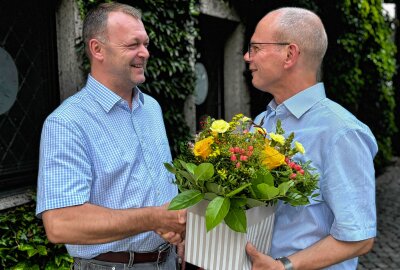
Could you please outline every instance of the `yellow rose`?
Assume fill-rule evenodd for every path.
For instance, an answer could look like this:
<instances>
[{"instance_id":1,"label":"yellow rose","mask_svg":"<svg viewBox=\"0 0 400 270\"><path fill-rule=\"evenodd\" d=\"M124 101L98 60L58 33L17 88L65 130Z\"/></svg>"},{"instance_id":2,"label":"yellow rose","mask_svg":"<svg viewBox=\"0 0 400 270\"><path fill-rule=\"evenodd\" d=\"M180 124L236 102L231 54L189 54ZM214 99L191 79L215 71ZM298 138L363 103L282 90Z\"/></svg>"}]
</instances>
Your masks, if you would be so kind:
<instances>
[{"instance_id":1,"label":"yellow rose","mask_svg":"<svg viewBox=\"0 0 400 270\"><path fill-rule=\"evenodd\" d=\"M295 146L296 150L302 154L305 154L305 150L303 146L300 142L295 141Z\"/></svg>"},{"instance_id":2,"label":"yellow rose","mask_svg":"<svg viewBox=\"0 0 400 270\"><path fill-rule=\"evenodd\" d=\"M285 156L283 155L278 151L274 148L268 145L267 145L264 150L264 155L265 155L264 159L262 163L265 165L271 170L284 164L286 164L285 161Z\"/></svg>"},{"instance_id":3,"label":"yellow rose","mask_svg":"<svg viewBox=\"0 0 400 270\"><path fill-rule=\"evenodd\" d=\"M211 145L213 143L213 139L212 137L208 137L195 143L193 150L194 155L202 157L204 159L206 159L211 153L212 152Z\"/></svg>"},{"instance_id":4,"label":"yellow rose","mask_svg":"<svg viewBox=\"0 0 400 270\"><path fill-rule=\"evenodd\" d=\"M210 129L214 132L222 133L226 132L229 128L230 127L229 123L223 120L215 120L212 124Z\"/></svg>"},{"instance_id":5,"label":"yellow rose","mask_svg":"<svg viewBox=\"0 0 400 270\"><path fill-rule=\"evenodd\" d=\"M269 133L270 136L272 140L277 142L282 145L285 143L285 139L284 136L280 135L281 134Z\"/></svg>"}]
</instances>

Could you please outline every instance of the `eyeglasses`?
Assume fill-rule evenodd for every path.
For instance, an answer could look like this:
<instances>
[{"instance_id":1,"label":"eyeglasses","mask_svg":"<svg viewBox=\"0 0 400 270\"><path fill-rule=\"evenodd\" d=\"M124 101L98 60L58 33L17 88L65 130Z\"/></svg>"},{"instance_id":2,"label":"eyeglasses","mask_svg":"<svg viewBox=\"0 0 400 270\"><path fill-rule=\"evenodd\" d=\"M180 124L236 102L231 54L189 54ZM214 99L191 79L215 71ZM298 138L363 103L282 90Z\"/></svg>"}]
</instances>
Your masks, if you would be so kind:
<instances>
[{"instance_id":1,"label":"eyeglasses","mask_svg":"<svg viewBox=\"0 0 400 270\"><path fill-rule=\"evenodd\" d=\"M250 59L251 55L256 53L261 49L256 45L290 45L290 43L286 42L250 42L248 45L248 49L249 57Z\"/></svg>"}]
</instances>

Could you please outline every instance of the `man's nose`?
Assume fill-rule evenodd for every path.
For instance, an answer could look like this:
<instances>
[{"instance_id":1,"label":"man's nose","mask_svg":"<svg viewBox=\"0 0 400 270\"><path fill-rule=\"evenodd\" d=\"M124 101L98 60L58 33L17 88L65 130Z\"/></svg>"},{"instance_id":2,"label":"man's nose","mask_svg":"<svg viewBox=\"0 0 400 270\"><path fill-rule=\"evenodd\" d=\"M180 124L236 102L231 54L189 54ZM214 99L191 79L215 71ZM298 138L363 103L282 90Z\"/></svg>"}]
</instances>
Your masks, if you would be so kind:
<instances>
[{"instance_id":1,"label":"man's nose","mask_svg":"<svg viewBox=\"0 0 400 270\"><path fill-rule=\"evenodd\" d=\"M144 45L142 44L140 49L139 53L138 53L140 57L147 58L145 59L149 58L150 54L148 48Z\"/></svg>"},{"instance_id":2,"label":"man's nose","mask_svg":"<svg viewBox=\"0 0 400 270\"><path fill-rule=\"evenodd\" d=\"M246 52L243 57L245 62L247 63L251 61L250 60L249 52Z\"/></svg>"}]
</instances>

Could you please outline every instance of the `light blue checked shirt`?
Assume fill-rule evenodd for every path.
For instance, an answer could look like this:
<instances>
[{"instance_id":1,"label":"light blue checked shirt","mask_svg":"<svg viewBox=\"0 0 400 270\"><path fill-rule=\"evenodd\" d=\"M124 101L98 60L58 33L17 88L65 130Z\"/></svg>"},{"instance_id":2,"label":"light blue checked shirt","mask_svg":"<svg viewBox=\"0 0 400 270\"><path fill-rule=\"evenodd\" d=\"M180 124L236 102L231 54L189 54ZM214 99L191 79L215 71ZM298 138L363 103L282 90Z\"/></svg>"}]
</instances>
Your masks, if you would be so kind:
<instances>
[{"instance_id":1,"label":"light blue checked shirt","mask_svg":"<svg viewBox=\"0 0 400 270\"><path fill-rule=\"evenodd\" d=\"M63 102L46 120L42 130L38 184L38 196L36 213L40 217L42 212L47 210L89 203L114 209L138 208L150 206L158 206L170 201L177 193L177 188L172 182L174 177L164 167L163 163L172 161L160 106L153 98L136 89L131 111L127 102L89 75L86 86L80 91ZM90 258L109 251L151 251L164 242L155 232L147 232L119 241L96 245L66 245L70 255L75 257Z\"/></svg>"},{"instance_id":2,"label":"light blue checked shirt","mask_svg":"<svg viewBox=\"0 0 400 270\"><path fill-rule=\"evenodd\" d=\"M321 82L292 97L278 106L273 99L267 106L267 111L257 116L254 123L259 123L264 116L264 127L270 132L275 132L277 119L281 119L283 128L287 135L294 131L296 140L302 143L306 151L305 155L296 155L295 159L303 161L310 160L320 176L320 202L313 200L310 206L292 207L280 202L277 207L272 244L270 255L275 258L286 256L306 248L330 234L336 239L344 241L356 241L368 239L376 236L375 177L373 159L377 152L377 145L374 137L369 128L358 120L349 112L338 104L326 98L324 86ZM359 259L355 258L327 268L333 270L355 270Z\"/></svg>"}]
</instances>

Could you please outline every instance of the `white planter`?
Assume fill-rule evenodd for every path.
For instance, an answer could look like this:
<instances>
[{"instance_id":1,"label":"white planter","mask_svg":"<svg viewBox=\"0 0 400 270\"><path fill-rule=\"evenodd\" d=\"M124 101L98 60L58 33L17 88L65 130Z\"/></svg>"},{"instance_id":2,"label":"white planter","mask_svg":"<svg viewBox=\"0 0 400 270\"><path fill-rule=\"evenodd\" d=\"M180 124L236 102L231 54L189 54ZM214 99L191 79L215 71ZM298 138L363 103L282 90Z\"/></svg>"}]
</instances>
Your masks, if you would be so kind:
<instances>
[{"instance_id":1,"label":"white planter","mask_svg":"<svg viewBox=\"0 0 400 270\"><path fill-rule=\"evenodd\" d=\"M274 206L252 208L246 211L247 223L247 233L239 233L232 230L223 222L207 233L205 222L205 210L208 204L208 201L202 201L188 209L186 230L185 253L185 260L190 263L208 270L251 270L251 263L245 251L245 246L248 241L252 243L257 249L265 254L269 252L271 243L274 220Z\"/></svg>"}]
</instances>

